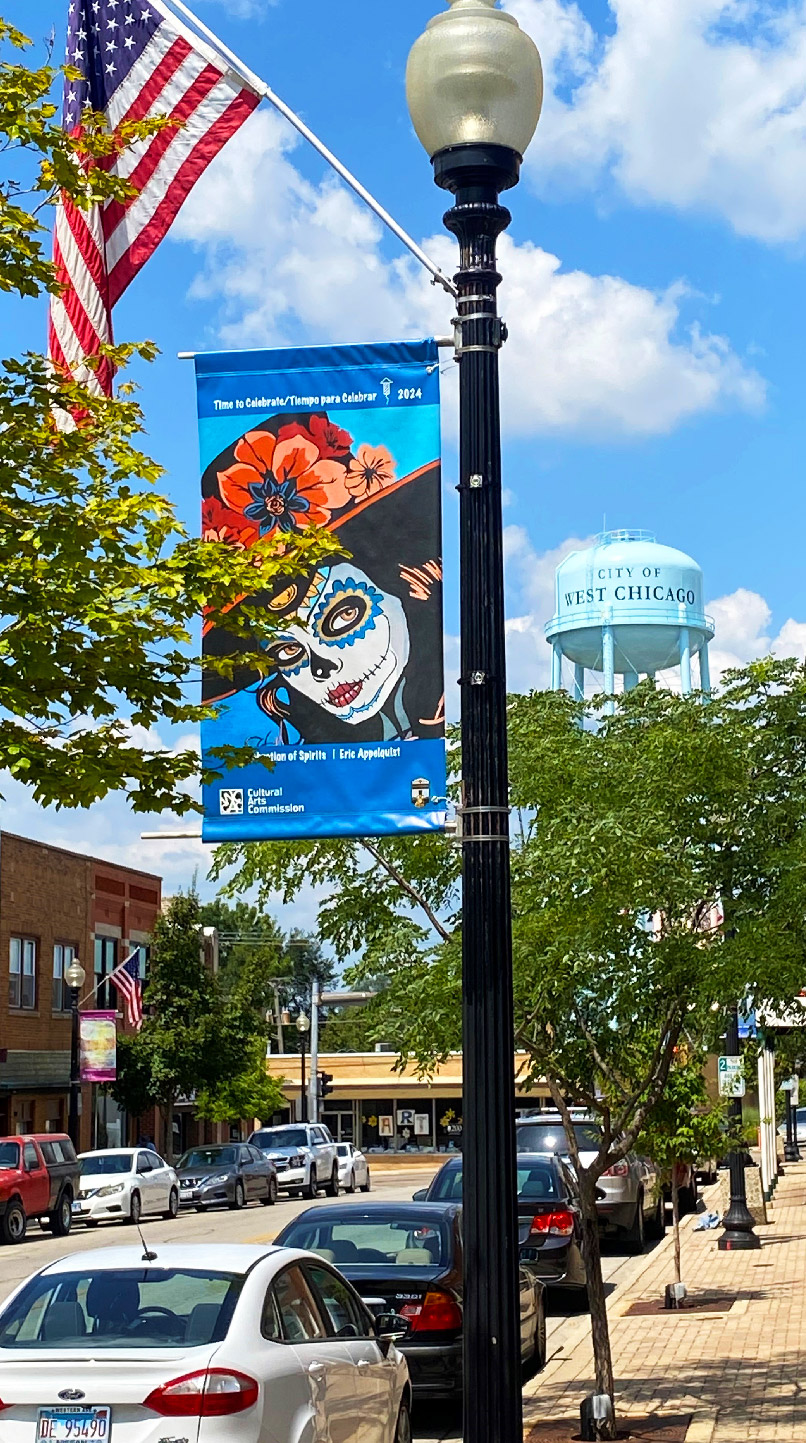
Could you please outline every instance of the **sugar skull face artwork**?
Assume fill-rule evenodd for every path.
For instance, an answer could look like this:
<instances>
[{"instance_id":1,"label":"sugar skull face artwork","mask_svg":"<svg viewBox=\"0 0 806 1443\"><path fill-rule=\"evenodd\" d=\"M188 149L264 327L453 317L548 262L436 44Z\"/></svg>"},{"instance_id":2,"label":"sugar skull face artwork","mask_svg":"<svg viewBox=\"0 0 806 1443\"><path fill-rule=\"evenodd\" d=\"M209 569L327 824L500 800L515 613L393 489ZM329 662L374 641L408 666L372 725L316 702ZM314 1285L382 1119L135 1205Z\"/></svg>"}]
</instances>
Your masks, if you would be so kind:
<instances>
[{"instance_id":1,"label":"sugar skull face artwork","mask_svg":"<svg viewBox=\"0 0 806 1443\"><path fill-rule=\"evenodd\" d=\"M267 655L285 685L345 724L359 724L379 712L401 679L409 658L410 645L408 625L402 604L398 597L379 589L361 569L347 561L318 572L294 623L268 645Z\"/></svg>"}]
</instances>

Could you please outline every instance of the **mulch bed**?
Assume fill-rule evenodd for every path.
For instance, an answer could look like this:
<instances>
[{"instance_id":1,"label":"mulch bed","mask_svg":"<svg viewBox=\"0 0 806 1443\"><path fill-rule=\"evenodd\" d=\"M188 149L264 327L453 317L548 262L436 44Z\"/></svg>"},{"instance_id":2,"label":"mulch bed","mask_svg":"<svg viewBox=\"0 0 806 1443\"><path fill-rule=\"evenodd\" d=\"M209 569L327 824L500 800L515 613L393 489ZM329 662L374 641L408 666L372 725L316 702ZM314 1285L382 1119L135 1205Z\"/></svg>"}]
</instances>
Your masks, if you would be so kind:
<instances>
[{"instance_id":1,"label":"mulch bed","mask_svg":"<svg viewBox=\"0 0 806 1443\"><path fill-rule=\"evenodd\" d=\"M668 1316L676 1314L728 1312L736 1300L734 1295L715 1296L711 1295L688 1295L681 1303L677 1309L666 1309L662 1299L639 1300L630 1305L623 1316Z\"/></svg>"},{"instance_id":2,"label":"mulch bed","mask_svg":"<svg viewBox=\"0 0 806 1443\"><path fill-rule=\"evenodd\" d=\"M617 1434L618 1440L630 1440L635 1443L647 1440L651 1443L685 1443L686 1433L691 1422L691 1415L653 1415L622 1420ZM578 1414L576 1418L568 1418L536 1423L525 1436L525 1443L580 1443L579 1420Z\"/></svg>"}]
</instances>

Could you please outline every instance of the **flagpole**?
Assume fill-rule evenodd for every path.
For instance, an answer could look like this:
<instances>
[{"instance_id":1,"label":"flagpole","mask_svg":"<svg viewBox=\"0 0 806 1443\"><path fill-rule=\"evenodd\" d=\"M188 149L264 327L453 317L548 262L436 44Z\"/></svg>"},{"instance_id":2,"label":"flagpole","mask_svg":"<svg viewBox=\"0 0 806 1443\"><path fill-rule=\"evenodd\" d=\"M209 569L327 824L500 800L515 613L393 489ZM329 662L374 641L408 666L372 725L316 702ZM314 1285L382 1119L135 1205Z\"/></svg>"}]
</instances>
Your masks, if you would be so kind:
<instances>
[{"instance_id":1,"label":"flagpole","mask_svg":"<svg viewBox=\"0 0 806 1443\"><path fill-rule=\"evenodd\" d=\"M259 77L181 0L163 0L164 4L171 4L188 19L216 48L230 63L242 79L262 97L268 101L317 151L345 182L431 274L433 283L441 285L454 299L458 294L455 284L427 255L412 238L288 105Z\"/></svg>"},{"instance_id":2,"label":"flagpole","mask_svg":"<svg viewBox=\"0 0 806 1443\"><path fill-rule=\"evenodd\" d=\"M96 995L101 986L109 982L114 982L114 978L120 971L124 969L133 958L138 955L140 948L136 947L111 973L103 976L93 989L84 995L81 1000L79 1006L82 1006L90 998Z\"/></svg>"}]
</instances>

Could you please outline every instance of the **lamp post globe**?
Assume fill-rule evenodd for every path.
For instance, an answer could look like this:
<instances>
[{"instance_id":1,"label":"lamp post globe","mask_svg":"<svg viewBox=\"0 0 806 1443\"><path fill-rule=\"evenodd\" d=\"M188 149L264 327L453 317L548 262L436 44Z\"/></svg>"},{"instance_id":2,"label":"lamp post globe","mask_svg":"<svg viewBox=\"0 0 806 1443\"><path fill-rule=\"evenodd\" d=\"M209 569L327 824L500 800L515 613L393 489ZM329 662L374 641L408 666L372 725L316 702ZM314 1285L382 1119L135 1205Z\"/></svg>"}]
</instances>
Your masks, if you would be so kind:
<instances>
[{"instance_id":1,"label":"lamp post globe","mask_svg":"<svg viewBox=\"0 0 806 1443\"><path fill-rule=\"evenodd\" d=\"M301 1069L300 1112L300 1120L308 1122L308 1114L306 1084L306 1038L311 1026L309 1017L303 1012L297 1016L296 1027L300 1037Z\"/></svg>"},{"instance_id":2,"label":"lamp post globe","mask_svg":"<svg viewBox=\"0 0 806 1443\"><path fill-rule=\"evenodd\" d=\"M460 369L460 561L462 786L461 819L463 893L462 910L463 1046L464 1412L464 1443L522 1443L522 1426L515 1129L514 1048L501 479L498 353L507 336L497 308L496 240L512 219L498 197L518 182L522 158L538 124L542 102L542 68L537 48L511 15L497 9L494 0L448 0L449 9L431 20L411 50L405 79L413 127L433 162L435 182L455 198L443 221L458 240L456 356Z\"/></svg>"},{"instance_id":3,"label":"lamp post globe","mask_svg":"<svg viewBox=\"0 0 806 1443\"><path fill-rule=\"evenodd\" d=\"M80 1066L79 1007L79 994L86 978L85 970L76 956L65 973L65 980L70 989L71 1033L69 1095L68 1100L68 1134L74 1147L78 1150L80 1126L79 1115L79 1103L81 1084Z\"/></svg>"},{"instance_id":4,"label":"lamp post globe","mask_svg":"<svg viewBox=\"0 0 806 1443\"><path fill-rule=\"evenodd\" d=\"M296 1020L296 1026L299 1033L303 1036L309 1032L310 1028L310 1020L305 1013L301 1013Z\"/></svg>"}]
</instances>

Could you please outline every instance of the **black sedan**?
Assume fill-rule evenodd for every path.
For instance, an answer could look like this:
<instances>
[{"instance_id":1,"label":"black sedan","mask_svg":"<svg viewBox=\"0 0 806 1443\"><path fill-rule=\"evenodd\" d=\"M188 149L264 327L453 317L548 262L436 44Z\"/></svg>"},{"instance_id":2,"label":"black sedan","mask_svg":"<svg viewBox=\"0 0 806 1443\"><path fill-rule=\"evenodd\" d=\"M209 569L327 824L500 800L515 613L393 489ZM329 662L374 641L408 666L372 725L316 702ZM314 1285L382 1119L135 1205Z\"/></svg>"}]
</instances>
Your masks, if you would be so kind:
<instances>
[{"instance_id":1,"label":"black sedan","mask_svg":"<svg viewBox=\"0 0 806 1443\"><path fill-rule=\"evenodd\" d=\"M314 1251L333 1264L350 1281L374 1314L394 1312L408 1320L409 1334L397 1345L407 1358L415 1399L459 1399L462 1385L463 1268L460 1206L450 1202L429 1204L379 1203L363 1206L332 1205L307 1209L280 1231L275 1244ZM542 1284L527 1269L520 1268L521 1351L524 1368L535 1372L544 1366L546 1357L546 1326Z\"/></svg>"},{"instance_id":2,"label":"black sedan","mask_svg":"<svg viewBox=\"0 0 806 1443\"><path fill-rule=\"evenodd\" d=\"M186 1151L176 1165L179 1182L180 1207L193 1207L200 1212L210 1206L227 1206L232 1210L240 1209L253 1200L269 1205L276 1203L278 1188L276 1171L273 1163L256 1148L250 1145L234 1143L233 1144L197 1146Z\"/></svg>"},{"instance_id":3,"label":"black sedan","mask_svg":"<svg viewBox=\"0 0 806 1443\"><path fill-rule=\"evenodd\" d=\"M558 1156L551 1154L522 1154L517 1156L517 1202L519 1223L520 1263L532 1270L545 1284L572 1290L577 1301L583 1302L586 1295L586 1275L582 1252L582 1225L576 1180L570 1167ZM461 1200L463 1171L461 1155L447 1161L428 1187L413 1195L417 1201Z\"/></svg>"}]
</instances>

